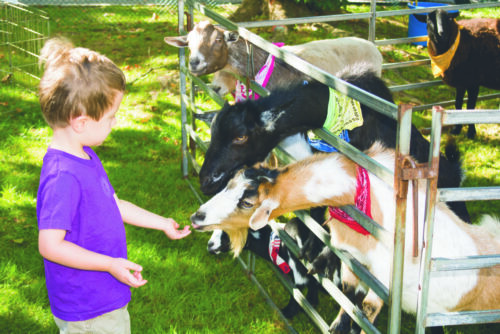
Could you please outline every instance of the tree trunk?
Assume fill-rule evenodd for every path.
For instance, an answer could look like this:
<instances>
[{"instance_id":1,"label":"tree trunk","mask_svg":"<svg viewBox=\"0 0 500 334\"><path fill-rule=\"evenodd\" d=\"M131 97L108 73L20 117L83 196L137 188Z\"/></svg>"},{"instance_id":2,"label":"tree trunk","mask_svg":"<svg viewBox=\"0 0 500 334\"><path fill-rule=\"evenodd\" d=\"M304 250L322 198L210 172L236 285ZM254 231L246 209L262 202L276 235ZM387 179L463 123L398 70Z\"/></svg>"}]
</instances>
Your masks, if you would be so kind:
<instances>
[{"instance_id":1,"label":"tree trunk","mask_svg":"<svg viewBox=\"0 0 500 334\"><path fill-rule=\"evenodd\" d=\"M250 21L258 19L263 19L278 20L288 18L310 16L321 14L324 13L314 13L303 3L299 4L294 0L243 0L241 4L238 8L229 18L231 20L235 22Z\"/></svg>"},{"instance_id":2,"label":"tree trunk","mask_svg":"<svg viewBox=\"0 0 500 334\"><path fill-rule=\"evenodd\" d=\"M243 0L239 7L233 14L229 16L229 19L234 22L238 22L249 21L255 20L260 17L260 18L264 17L267 18L269 14L267 7L267 0Z\"/></svg>"}]
</instances>

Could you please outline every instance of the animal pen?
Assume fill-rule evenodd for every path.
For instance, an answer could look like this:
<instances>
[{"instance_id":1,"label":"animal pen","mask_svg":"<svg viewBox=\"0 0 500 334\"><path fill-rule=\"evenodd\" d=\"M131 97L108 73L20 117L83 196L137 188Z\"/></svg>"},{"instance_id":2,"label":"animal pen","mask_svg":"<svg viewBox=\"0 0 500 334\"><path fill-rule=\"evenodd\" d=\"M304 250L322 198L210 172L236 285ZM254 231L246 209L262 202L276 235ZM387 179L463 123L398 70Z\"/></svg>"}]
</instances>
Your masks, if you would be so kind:
<instances>
[{"instance_id":1,"label":"animal pen","mask_svg":"<svg viewBox=\"0 0 500 334\"><path fill-rule=\"evenodd\" d=\"M0 59L0 71L3 82L13 79L26 85L31 86L40 79L41 73L38 64L38 56L43 45L50 33L50 27L48 15L44 12L35 8L25 6L21 4L13 4L1 2L0 5L1 16L0 23L0 30L1 38L0 47L7 50L8 57L5 59Z\"/></svg>"},{"instance_id":2,"label":"animal pen","mask_svg":"<svg viewBox=\"0 0 500 334\"><path fill-rule=\"evenodd\" d=\"M500 310L477 311L431 314L427 312L428 289L431 272L478 269L500 265L500 255L457 258L431 258L434 215L436 201L500 200L500 187L437 188L437 178L442 127L447 125L477 123L500 123L500 115L497 110L444 110L441 106L450 105L454 101L446 101L413 107L409 105L395 105L340 80L286 51L282 50L245 28L364 19L369 19L369 39L377 45L384 45L422 41L424 36L380 41L375 39L375 21L376 17L407 15L414 13L425 13L433 10L429 8L376 12L376 2L372 0L370 13L350 14L267 21L249 22L235 24L197 2L179 0L178 5L178 28L181 35L190 31L194 9L230 30L237 30L240 36L317 80L397 121L396 169L394 174L349 144L334 136L325 129L316 130L315 134L337 148L341 152L396 189L396 231L393 235L377 225L353 206L341 207L374 236L386 245L395 245L390 286L386 287L372 275L348 252L337 250L331 243L327 232L304 211L296 212L314 234L321 240L389 306L388 333L400 333L403 266L404 237L407 190L409 182L419 179L427 179L427 190L424 240L422 244L422 255L416 325L416 333L425 333L425 327L466 324L474 324L500 321ZM201 170L196 160L196 148L206 151L207 145L196 132L197 117L204 112L194 104L195 86L202 89L221 107L225 102L200 79L192 75L187 68L184 48L179 53L182 118L182 172L187 181L190 165L197 173ZM427 109L432 108L431 149L428 163L415 165L407 164L410 144L410 133L413 111ZM330 280L318 275L313 276L348 314L368 333L381 333L366 317ZM294 288L271 266L285 286L294 297L321 332L328 332L329 325L308 302L299 290ZM246 273L257 286L274 309L278 310L254 274L255 257L250 254L247 261L238 258ZM408 62L384 64L383 70L429 64L429 59ZM441 80L391 87L395 91L426 87L442 84ZM500 6L499 2L441 7L447 10ZM278 232L290 250L297 256L298 246L283 232ZM288 153L278 148L274 151L282 163L294 161ZM263 97L270 93L251 81L251 89ZM187 78L191 83L190 96L187 92ZM500 94L491 94L481 99L498 97ZM295 331L282 316L291 333ZM197 198L202 202L194 187L190 185Z\"/></svg>"}]
</instances>

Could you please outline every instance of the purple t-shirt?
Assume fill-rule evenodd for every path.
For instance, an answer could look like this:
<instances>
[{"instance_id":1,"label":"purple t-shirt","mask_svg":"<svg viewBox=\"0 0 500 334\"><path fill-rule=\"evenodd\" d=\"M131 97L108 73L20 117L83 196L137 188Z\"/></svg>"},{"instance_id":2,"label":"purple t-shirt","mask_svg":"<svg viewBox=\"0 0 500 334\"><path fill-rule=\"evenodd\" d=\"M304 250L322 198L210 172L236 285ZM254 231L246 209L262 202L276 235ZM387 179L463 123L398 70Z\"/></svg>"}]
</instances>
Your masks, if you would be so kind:
<instances>
[{"instance_id":1,"label":"purple t-shirt","mask_svg":"<svg viewBox=\"0 0 500 334\"><path fill-rule=\"evenodd\" d=\"M83 159L59 150L49 148L44 158L37 197L37 213L39 229L59 229L66 230L66 240L94 252L115 257L127 258L126 238L124 225L114 196L114 190L98 157L89 147L84 147L85 152L90 156L90 160ZM68 321L80 321L90 319L125 306L130 300L131 295L130 288L106 272L81 270L68 267L44 259L46 282L52 313L58 318Z\"/></svg>"}]
</instances>

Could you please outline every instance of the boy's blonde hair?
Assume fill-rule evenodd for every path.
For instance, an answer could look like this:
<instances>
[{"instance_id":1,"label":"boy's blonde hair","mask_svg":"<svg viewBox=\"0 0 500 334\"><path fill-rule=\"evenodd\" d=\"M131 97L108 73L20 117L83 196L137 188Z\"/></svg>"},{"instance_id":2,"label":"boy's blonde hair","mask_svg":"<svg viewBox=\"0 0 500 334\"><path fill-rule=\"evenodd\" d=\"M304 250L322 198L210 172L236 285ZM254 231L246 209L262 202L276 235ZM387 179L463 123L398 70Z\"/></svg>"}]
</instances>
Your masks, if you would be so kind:
<instances>
[{"instance_id":1,"label":"boy's blonde hair","mask_svg":"<svg viewBox=\"0 0 500 334\"><path fill-rule=\"evenodd\" d=\"M112 106L116 94L125 90L125 78L123 72L108 58L98 53L85 48L75 48L72 43L65 39L59 38L54 38L47 41L41 51L40 63L45 65L45 71L39 86L39 99L44 117L49 125L53 128L58 127L66 127L72 119L84 114L95 120L99 120L103 116L104 112Z\"/></svg>"}]
</instances>

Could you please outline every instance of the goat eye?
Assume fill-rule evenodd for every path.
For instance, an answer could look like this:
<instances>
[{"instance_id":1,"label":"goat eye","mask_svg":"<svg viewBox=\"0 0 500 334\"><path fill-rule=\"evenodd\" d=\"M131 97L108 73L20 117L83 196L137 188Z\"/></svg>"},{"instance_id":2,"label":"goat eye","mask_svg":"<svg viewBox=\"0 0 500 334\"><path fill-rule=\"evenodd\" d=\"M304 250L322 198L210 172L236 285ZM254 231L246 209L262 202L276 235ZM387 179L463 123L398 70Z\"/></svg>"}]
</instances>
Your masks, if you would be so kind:
<instances>
[{"instance_id":1,"label":"goat eye","mask_svg":"<svg viewBox=\"0 0 500 334\"><path fill-rule=\"evenodd\" d=\"M246 200L242 200L241 202L240 200L240 205L242 208L249 209L253 207L254 206L253 203L250 202Z\"/></svg>"},{"instance_id":2,"label":"goat eye","mask_svg":"<svg viewBox=\"0 0 500 334\"><path fill-rule=\"evenodd\" d=\"M244 135L242 136L241 136L234 138L232 142L234 143L232 144L242 144L246 142L248 138L248 136Z\"/></svg>"}]
</instances>

